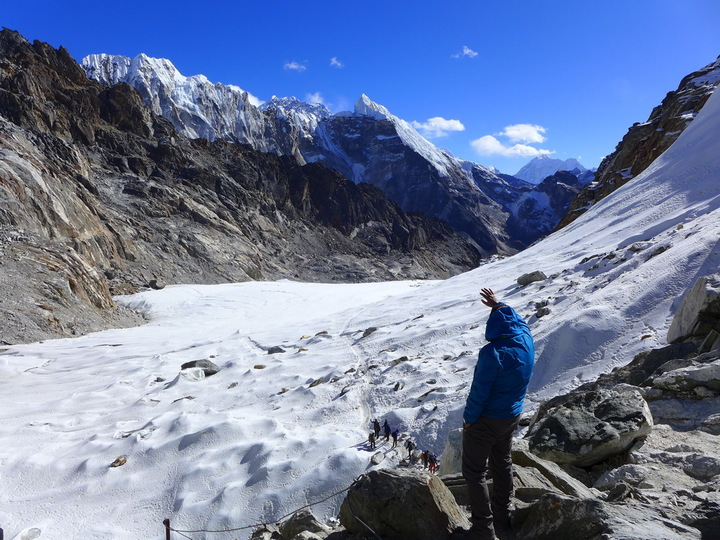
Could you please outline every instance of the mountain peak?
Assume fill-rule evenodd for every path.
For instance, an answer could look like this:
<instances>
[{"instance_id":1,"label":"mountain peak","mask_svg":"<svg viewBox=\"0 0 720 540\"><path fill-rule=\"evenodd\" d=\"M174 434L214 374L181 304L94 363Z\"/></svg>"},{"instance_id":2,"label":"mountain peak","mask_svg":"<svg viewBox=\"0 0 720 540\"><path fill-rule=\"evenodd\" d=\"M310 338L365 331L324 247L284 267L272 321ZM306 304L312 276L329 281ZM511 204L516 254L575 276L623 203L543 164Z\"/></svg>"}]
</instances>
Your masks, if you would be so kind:
<instances>
[{"instance_id":1,"label":"mountain peak","mask_svg":"<svg viewBox=\"0 0 720 540\"><path fill-rule=\"evenodd\" d=\"M373 117L377 119L385 119L392 120L394 117L387 108L371 100L367 95L363 93L355 104L354 111L356 114Z\"/></svg>"},{"instance_id":2,"label":"mountain peak","mask_svg":"<svg viewBox=\"0 0 720 540\"><path fill-rule=\"evenodd\" d=\"M517 172L514 176L533 184L538 184L547 177L552 175L561 170L572 171L576 169L581 173L587 170L577 159L571 158L564 160L553 158L546 154L534 158Z\"/></svg>"}]
</instances>

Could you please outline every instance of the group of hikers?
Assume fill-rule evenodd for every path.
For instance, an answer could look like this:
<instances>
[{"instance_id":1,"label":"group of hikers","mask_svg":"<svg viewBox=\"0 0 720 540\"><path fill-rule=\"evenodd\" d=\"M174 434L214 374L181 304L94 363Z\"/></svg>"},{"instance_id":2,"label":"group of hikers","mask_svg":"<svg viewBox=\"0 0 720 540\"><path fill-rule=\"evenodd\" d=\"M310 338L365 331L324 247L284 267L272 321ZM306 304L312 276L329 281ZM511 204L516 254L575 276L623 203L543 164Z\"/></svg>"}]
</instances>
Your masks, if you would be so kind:
<instances>
[{"instance_id":1,"label":"group of hikers","mask_svg":"<svg viewBox=\"0 0 720 540\"><path fill-rule=\"evenodd\" d=\"M407 461L410 463L416 463L418 458L422 464L424 469L428 469L434 475L437 471L439 461L436 454L428 450L424 450L418 455L413 452L416 448L416 444L409 438L405 441L404 446L408 452ZM399 433L398 429L392 430L387 419L385 419L382 427L378 420L376 418L371 422L372 426L372 430L369 434L368 439L370 450L375 449L382 432L387 442L392 438L392 444L391 448L397 447Z\"/></svg>"},{"instance_id":2,"label":"group of hikers","mask_svg":"<svg viewBox=\"0 0 720 540\"><path fill-rule=\"evenodd\" d=\"M383 432L387 442L392 437L393 441L392 448L396 447L399 434L399 429L391 430L387 419L385 419L382 428L378 420L374 419L372 422L372 427L373 431L370 432L368 439L370 445L370 449L376 449L376 442L380 439L381 428Z\"/></svg>"}]
</instances>

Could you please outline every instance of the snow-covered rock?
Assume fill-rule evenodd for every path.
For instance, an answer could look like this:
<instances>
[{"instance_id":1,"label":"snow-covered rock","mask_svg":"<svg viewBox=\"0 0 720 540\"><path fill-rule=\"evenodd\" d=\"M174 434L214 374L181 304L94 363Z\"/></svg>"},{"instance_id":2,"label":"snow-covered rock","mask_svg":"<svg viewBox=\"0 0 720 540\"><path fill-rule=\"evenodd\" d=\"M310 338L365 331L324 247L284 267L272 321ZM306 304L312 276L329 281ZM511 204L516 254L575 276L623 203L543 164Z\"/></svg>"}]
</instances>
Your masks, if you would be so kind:
<instances>
[{"instance_id":1,"label":"snow-covered rock","mask_svg":"<svg viewBox=\"0 0 720 540\"><path fill-rule=\"evenodd\" d=\"M542 155L534 158L519 170L514 176L533 184L539 184L546 178L553 175L559 171L564 171L573 172L576 176L588 170L577 159L571 158L564 160L556 159L546 155Z\"/></svg>"}]
</instances>

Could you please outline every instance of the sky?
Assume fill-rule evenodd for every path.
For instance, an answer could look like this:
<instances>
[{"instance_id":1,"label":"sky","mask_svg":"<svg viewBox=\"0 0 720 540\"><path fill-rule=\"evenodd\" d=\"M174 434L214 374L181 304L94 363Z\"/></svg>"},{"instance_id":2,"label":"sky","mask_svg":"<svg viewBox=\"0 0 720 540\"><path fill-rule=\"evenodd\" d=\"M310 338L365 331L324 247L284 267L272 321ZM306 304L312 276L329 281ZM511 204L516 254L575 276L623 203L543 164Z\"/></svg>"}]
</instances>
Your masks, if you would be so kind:
<instances>
[{"instance_id":1,"label":"sky","mask_svg":"<svg viewBox=\"0 0 720 540\"><path fill-rule=\"evenodd\" d=\"M131 57L141 53L171 60L183 75L205 74L211 81L237 85L264 101L275 95L325 103L332 112L350 109L363 92L399 117L411 123L432 142L460 157L513 174L535 156L546 154L559 159L577 158L587 168L597 167L604 156L612 152L632 123L645 121L667 92L676 89L682 77L714 61L720 53L720 3L714 0L608 0L603 2L450 0L443 2L425 0L344 2L323 0L305 1L127 1L100 4L91 1L5 0L0 4L0 24L28 37L66 48L77 61L92 53L118 54Z\"/></svg>"},{"instance_id":2,"label":"sky","mask_svg":"<svg viewBox=\"0 0 720 540\"><path fill-rule=\"evenodd\" d=\"M147 314L148 324L73 338L2 347L0 358L0 432L0 452L0 522L9 538L97 538L162 540L164 518L177 530L218 530L270 522L307 504L328 499L311 510L321 518L336 516L342 497L332 497L373 467L370 460L376 453L384 457L379 467L397 467L403 455L402 441L410 436L420 447L441 455L450 434L460 428L465 401L489 312L477 294L486 285L527 320L536 342L536 362L525 409L529 414L542 402L628 362L638 353L667 345L667 331L681 299L699 277L717 273L720 263L720 140L720 91L715 93L673 145L647 169L594 206L568 226L519 253L443 281L336 284L300 283L287 280L215 285L177 285L117 298L117 302ZM383 441L372 451L366 444L371 418L385 419L401 433L400 450ZM180 369L187 361L210 359L221 371L206 378L199 368ZM515 279L530 270L542 270L548 278L520 288ZM717 411L714 407L685 411L696 423ZM546 299L549 313L537 318L535 303ZM250 530L232 535L206 535L202 538L248 538ZM277 345L285 352L268 354Z\"/></svg>"}]
</instances>

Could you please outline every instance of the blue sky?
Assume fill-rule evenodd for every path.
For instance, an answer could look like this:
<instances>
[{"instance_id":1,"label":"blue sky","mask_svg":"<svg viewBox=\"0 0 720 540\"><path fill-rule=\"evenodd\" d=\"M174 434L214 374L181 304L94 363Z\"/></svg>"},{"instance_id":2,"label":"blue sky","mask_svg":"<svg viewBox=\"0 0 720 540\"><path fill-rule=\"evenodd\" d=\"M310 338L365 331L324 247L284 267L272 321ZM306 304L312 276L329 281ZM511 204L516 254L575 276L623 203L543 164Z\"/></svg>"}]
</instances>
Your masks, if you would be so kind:
<instances>
[{"instance_id":1,"label":"blue sky","mask_svg":"<svg viewBox=\"0 0 720 540\"><path fill-rule=\"evenodd\" d=\"M1 0L0 25L19 31L27 38L65 47L77 61L89 53L106 53L134 56L140 53L170 59L183 75L205 74L211 81L237 85L264 101L274 95L324 102L332 111L349 110L363 92L397 116L414 123L434 144L448 149L455 155L513 174L534 156L545 152L558 159L577 158L587 167L596 167L635 122L645 121L654 107L690 73L715 60L720 53L720 4L717 0L493 1L475 0L293 1L107 1L102 3L85 1Z\"/></svg>"}]
</instances>

